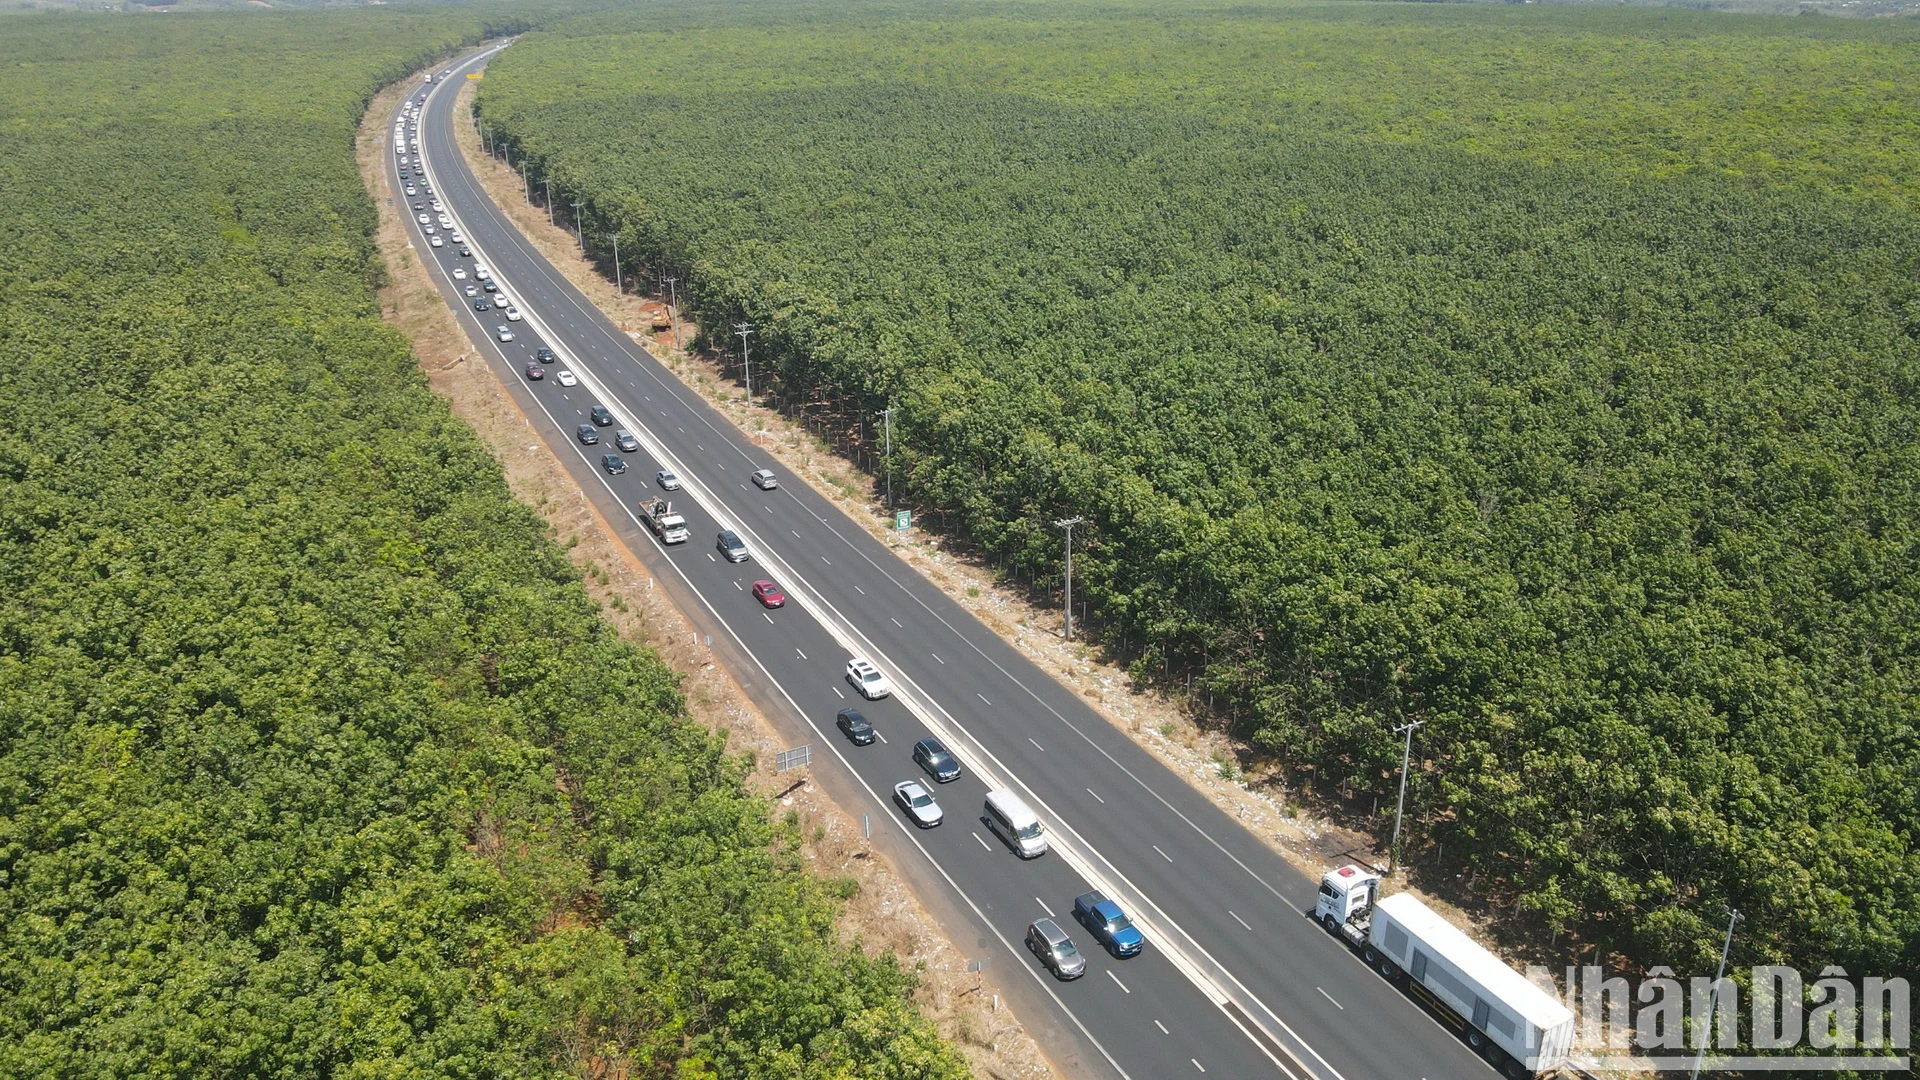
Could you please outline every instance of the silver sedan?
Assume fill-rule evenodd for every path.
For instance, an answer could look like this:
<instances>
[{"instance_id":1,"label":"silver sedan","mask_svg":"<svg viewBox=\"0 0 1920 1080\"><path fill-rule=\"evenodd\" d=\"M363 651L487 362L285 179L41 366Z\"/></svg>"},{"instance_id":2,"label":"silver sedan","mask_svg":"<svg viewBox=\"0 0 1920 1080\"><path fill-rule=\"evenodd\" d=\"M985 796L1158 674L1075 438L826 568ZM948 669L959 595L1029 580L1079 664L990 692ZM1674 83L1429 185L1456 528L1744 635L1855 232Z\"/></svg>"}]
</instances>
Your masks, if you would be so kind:
<instances>
[{"instance_id":1,"label":"silver sedan","mask_svg":"<svg viewBox=\"0 0 1920 1080\"><path fill-rule=\"evenodd\" d=\"M895 801L920 828L937 827L943 820L943 813L932 794L918 780L908 780L895 785L893 791Z\"/></svg>"}]
</instances>

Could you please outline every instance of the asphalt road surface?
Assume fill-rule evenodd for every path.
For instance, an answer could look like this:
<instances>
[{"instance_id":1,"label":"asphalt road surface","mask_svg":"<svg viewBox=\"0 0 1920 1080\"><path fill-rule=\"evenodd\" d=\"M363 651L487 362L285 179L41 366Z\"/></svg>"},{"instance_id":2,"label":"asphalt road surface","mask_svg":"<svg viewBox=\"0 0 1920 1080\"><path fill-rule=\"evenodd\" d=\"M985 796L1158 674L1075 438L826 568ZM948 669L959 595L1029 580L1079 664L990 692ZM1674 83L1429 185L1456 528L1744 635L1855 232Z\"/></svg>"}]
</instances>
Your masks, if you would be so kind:
<instances>
[{"instance_id":1,"label":"asphalt road surface","mask_svg":"<svg viewBox=\"0 0 1920 1080\"><path fill-rule=\"evenodd\" d=\"M757 705L802 736L812 752L811 772L849 812L869 816L875 837L960 944L993 975L1050 1059L1071 1075L1136 1078L1286 1076L1327 1080L1483 1080L1496 1074L1444 1026L1306 917L1318 886L917 574L824 497L754 449L752 441L607 320L531 247L480 188L453 143L454 99L463 74L483 67L490 49L465 58L408 100L426 103L416 134L430 186L405 197L445 241L435 249L416 214L410 239L484 356L590 498L690 615ZM1106 954L1070 916L1074 896L1093 886L1120 902L1148 935L1143 954L1122 960ZM1011 788L1040 814L1053 849L1023 861L985 825L982 800L990 788ZM1087 974L1074 982L1057 982L1022 945L1028 923L1051 914L1088 956ZM922 779L946 812L941 826L917 830L890 800L895 782ZM930 735L943 739L965 767L961 779L937 785L909 757L914 740ZM664 546L643 526L636 507L652 497L669 498L692 532L686 543ZM870 658L895 684L891 699L864 702L844 675L854 655ZM396 196L424 172L418 148L382 149ZM858 705L882 739L856 748L834 728L836 711ZM476 312L482 265L524 317L512 322L498 306ZM766 610L748 592L758 579L775 580L789 596L785 608ZM730 564L715 547L721 528L743 537L750 559ZM616 416L590 446L576 438L597 403ZM559 355L540 381L528 379L525 365L542 345ZM654 481L660 468L678 472L686 488L666 493ZM772 470L779 487L765 491L748 480L756 469ZM611 437L622 429L636 436L637 450L619 454ZM608 452L629 466L617 475L600 468ZM462 258L453 231L472 247ZM437 221L436 198L453 226Z\"/></svg>"}]
</instances>

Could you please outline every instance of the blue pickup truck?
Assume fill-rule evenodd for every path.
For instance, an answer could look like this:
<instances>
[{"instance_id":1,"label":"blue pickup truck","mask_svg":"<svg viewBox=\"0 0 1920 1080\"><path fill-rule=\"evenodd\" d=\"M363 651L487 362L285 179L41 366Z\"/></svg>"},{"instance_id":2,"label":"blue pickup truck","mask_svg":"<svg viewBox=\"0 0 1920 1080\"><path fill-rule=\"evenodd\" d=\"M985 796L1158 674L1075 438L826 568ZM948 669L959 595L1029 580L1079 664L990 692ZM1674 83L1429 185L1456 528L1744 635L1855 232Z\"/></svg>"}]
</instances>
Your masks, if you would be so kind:
<instances>
[{"instance_id":1,"label":"blue pickup truck","mask_svg":"<svg viewBox=\"0 0 1920 1080\"><path fill-rule=\"evenodd\" d=\"M1074 904L1074 917L1117 957L1127 957L1140 953L1144 944L1144 936L1117 904L1097 891L1091 891L1077 897Z\"/></svg>"}]
</instances>

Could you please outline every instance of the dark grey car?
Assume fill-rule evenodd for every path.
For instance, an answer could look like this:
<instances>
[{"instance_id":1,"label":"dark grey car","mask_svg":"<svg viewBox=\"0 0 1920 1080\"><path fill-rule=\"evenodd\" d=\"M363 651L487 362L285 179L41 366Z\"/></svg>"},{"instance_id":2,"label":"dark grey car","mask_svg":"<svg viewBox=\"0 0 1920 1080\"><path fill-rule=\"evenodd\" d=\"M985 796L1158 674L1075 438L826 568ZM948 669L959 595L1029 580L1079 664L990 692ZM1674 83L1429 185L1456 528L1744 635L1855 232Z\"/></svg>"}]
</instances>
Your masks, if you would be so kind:
<instances>
[{"instance_id":1,"label":"dark grey car","mask_svg":"<svg viewBox=\"0 0 1920 1080\"><path fill-rule=\"evenodd\" d=\"M937 738L928 737L916 741L912 754L913 760L939 783L947 783L959 778L961 774L961 768L957 760Z\"/></svg>"},{"instance_id":2,"label":"dark grey car","mask_svg":"<svg viewBox=\"0 0 1920 1080\"><path fill-rule=\"evenodd\" d=\"M615 422L612 414L604 406L596 405L590 409L589 418L595 426L610 426Z\"/></svg>"},{"instance_id":3,"label":"dark grey car","mask_svg":"<svg viewBox=\"0 0 1920 1080\"><path fill-rule=\"evenodd\" d=\"M1030 925L1026 935L1026 944L1049 970L1062 980L1070 980L1084 975L1086 968L1085 959L1068 935L1051 918L1043 918Z\"/></svg>"},{"instance_id":4,"label":"dark grey car","mask_svg":"<svg viewBox=\"0 0 1920 1080\"><path fill-rule=\"evenodd\" d=\"M620 451L630 453L639 451L639 442L631 433L624 429L619 429L614 436L614 444Z\"/></svg>"},{"instance_id":5,"label":"dark grey car","mask_svg":"<svg viewBox=\"0 0 1920 1080\"><path fill-rule=\"evenodd\" d=\"M836 726L856 745L869 745L875 741L876 734L871 724L858 709L848 708L839 711L836 716Z\"/></svg>"},{"instance_id":6,"label":"dark grey car","mask_svg":"<svg viewBox=\"0 0 1920 1080\"><path fill-rule=\"evenodd\" d=\"M625 460L617 454L602 454L601 465L608 474L617 475L626 471L628 466Z\"/></svg>"},{"instance_id":7,"label":"dark grey car","mask_svg":"<svg viewBox=\"0 0 1920 1080\"><path fill-rule=\"evenodd\" d=\"M593 445L598 443L599 437L596 428L591 424L580 424L576 430L576 436L579 442L585 445Z\"/></svg>"}]
</instances>

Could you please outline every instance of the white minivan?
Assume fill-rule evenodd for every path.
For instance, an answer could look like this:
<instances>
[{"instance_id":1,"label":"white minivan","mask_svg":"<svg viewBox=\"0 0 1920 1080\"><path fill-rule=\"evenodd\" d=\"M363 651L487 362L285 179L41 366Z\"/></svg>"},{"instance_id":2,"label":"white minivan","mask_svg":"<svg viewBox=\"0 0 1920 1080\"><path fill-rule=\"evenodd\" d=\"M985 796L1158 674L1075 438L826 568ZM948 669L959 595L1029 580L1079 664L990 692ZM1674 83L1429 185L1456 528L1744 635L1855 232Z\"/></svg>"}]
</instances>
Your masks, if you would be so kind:
<instances>
[{"instance_id":1,"label":"white minivan","mask_svg":"<svg viewBox=\"0 0 1920 1080\"><path fill-rule=\"evenodd\" d=\"M1049 849L1043 828L1037 816L1018 796L1006 789L990 791L985 800L985 816L989 827L1023 859L1038 857Z\"/></svg>"}]
</instances>

